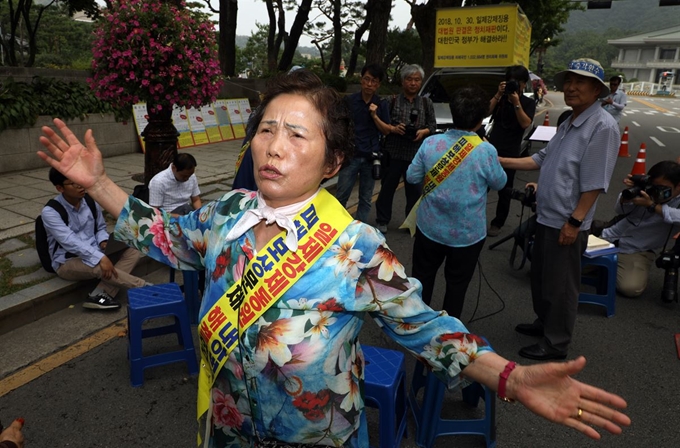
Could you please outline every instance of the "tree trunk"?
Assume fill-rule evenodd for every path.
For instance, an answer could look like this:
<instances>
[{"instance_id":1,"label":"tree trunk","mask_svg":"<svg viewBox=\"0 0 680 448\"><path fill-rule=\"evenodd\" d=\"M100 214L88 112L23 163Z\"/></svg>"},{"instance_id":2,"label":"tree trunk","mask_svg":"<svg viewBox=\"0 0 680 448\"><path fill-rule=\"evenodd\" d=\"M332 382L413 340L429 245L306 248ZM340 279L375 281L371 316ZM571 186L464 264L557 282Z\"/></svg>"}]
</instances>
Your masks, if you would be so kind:
<instances>
[{"instance_id":1,"label":"tree trunk","mask_svg":"<svg viewBox=\"0 0 680 448\"><path fill-rule=\"evenodd\" d=\"M267 37L267 71L270 73L275 73L276 71L278 55L278 49L275 45L277 29L277 21L276 12L273 4L273 0L267 0L266 5L268 14L269 22ZM279 8L279 14L284 15L283 11Z\"/></svg>"},{"instance_id":2,"label":"tree trunk","mask_svg":"<svg viewBox=\"0 0 680 448\"><path fill-rule=\"evenodd\" d=\"M369 34L367 42L367 49L366 64L372 63L381 64L386 46L386 39L391 10L391 0L373 0L372 17L369 29Z\"/></svg>"},{"instance_id":3,"label":"tree trunk","mask_svg":"<svg viewBox=\"0 0 680 448\"><path fill-rule=\"evenodd\" d=\"M371 21L371 8L372 0L368 0L368 1L365 7L366 11L365 18L364 22L359 26L355 32L353 45L346 75L347 78L353 76L356 70L356 65L357 61L362 38L364 34L368 29Z\"/></svg>"},{"instance_id":4,"label":"tree trunk","mask_svg":"<svg viewBox=\"0 0 680 448\"><path fill-rule=\"evenodd\" d=\"M341 0L333 0L333 44L332 49L330 73L337 76L340 76L340 68L342 57L342 40L343 32L341 20Z\"/></svg>"},{"instance_id":5,"label":"tree trunk","mask_svg":"<svg viewBox=\"0 0 680 448\"><path fill-rule=\"evenodd\" d=\"M313 0L301 0L301 2L293 24L291 30L278 66L278 71L286 71L292 63L293 58L299 42L300 37L303 33L304 27L308 20Z\"/></svg>"},{"instance_id":6,"label":"tree trunk","mask_svg":"<svg viewBox=\"0 0 680 448\"><path fill-rule=\"evenodd\" d=\"M236 51L235 42L237 22L238 4L238 0L220 0L219 21L220 26L218 46L218 54L221 71L224 76L236 76Z\"/></svg>"}]
</instances>

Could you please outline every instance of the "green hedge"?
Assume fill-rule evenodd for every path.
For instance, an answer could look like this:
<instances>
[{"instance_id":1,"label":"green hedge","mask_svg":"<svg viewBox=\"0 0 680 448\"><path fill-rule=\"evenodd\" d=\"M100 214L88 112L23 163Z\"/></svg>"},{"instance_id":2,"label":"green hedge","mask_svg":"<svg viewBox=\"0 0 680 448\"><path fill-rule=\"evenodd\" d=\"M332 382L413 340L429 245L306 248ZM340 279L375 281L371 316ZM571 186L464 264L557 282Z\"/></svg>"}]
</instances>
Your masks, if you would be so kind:
<instances>
[{"instance_id":1,"label":"green hedge","mask_svg":"<svg viewBox=\"0 0 680 448\"><path fill-rule=\"evenodd\" d=\"M88 114L101 113L113 113L117 120L125 120L132 116L132 108L120 109L115 109L108 103L101 101L95 96L87 85L81 82L66 82L52 78L34 76L31 83L15 82L11 76L0 84L0 131L11 128L29 127L34 125L39 115L48 115L68 120L77 118L84 119Z\"/></svg>"}]
</instances>

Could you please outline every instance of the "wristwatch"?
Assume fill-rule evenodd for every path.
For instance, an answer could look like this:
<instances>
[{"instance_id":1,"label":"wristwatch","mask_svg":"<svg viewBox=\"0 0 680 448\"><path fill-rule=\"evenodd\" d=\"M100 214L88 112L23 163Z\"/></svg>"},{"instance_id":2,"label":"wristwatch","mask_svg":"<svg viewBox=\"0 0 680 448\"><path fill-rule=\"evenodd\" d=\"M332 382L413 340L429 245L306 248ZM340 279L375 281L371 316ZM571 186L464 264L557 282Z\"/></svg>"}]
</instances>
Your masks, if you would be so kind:
<instances>
[{"instance_id":1,"label":"wristwatch","mask_svg":"<svg viewBox=\"0 0 680 448\"><path fill-rule=\"evenodd\" d=\"M579 220L570 215L567 222L570 225L577 228L580 228L583 222L583 220Z\"/></svg>"},{"instance_id":2,"label":"wristwatch","mask_svg":"<svg viewBox=\"0 0 680 448\"><path fill-rule=\"evenodd\" d=\"M515 109L519 110L520 108L521 110L521 105L515 105Z\"/></svg>"},{"instance_id":3,"label":"wristwatch","mask_svg":"<svg viewBox=\"0 0 680 448\"><path fill-rule=\"evenodd\" d=\"M657 204L653 202L649 207L647 207L648 212L653 213L657 212L656 211L656 206Z\"/></svg>"}]
</instances>

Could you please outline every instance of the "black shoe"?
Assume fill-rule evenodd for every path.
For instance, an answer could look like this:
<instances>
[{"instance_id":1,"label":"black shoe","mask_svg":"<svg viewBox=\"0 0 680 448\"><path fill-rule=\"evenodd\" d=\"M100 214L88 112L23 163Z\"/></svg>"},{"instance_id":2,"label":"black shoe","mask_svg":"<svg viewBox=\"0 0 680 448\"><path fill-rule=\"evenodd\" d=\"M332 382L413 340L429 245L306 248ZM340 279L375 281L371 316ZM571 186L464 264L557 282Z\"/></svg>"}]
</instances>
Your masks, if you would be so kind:
<instances>
[{"instance_id":1,"label":"black shoe","mask_svg":"<svg viewBox=\"0 0 680 448\"><path fill-rule=\"evenodd\" d=\"M519 324L515 327L515 331L522 334L530 336L541 337L544 335L544 331L542 327L534 323L529 324Z\"/></svg>"},{"instance_id":2,"label":"black shoe","mask_svg":"<svg viewBox=\"0 0 680 448\"><path fill-rule=\"evenodd\" d=\"M118 309L121 307L120 303L116 302L111 296L105 293L101 293L94 296L88 296L86 300L82 305L84 308L93 309L105 310Z\"/></svg>"},{"instance_id":3,"label":"black shoe","mask_svg":"<svg viewBox=\"0 0 680 448\"><path fill-rule=\"evenodd\" d=\"M558 351L550 350L543 347L539 344L535 344L523 348L519 350L519 355L525 358L541 361L556 360L562 360L567 357L567 353Z\"/></svg>"}]
</instances>

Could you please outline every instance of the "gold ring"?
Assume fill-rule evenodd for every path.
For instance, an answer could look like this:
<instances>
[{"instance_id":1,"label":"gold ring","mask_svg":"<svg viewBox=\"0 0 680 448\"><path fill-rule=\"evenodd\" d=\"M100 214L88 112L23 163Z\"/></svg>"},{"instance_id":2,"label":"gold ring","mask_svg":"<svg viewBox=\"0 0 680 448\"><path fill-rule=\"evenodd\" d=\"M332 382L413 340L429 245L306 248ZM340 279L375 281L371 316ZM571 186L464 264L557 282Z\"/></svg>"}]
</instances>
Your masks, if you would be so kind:
<instances>
[{"instance_id":1,"label":"gold ring","mask_svg":"<svg viewBox=\"0 0 680 448\"><path fill-rule=\"evenodd\" d=\"M578 408L577 419L581 419L583 412L584 411L580 408Z\"/></svg>"}]
</instances>

